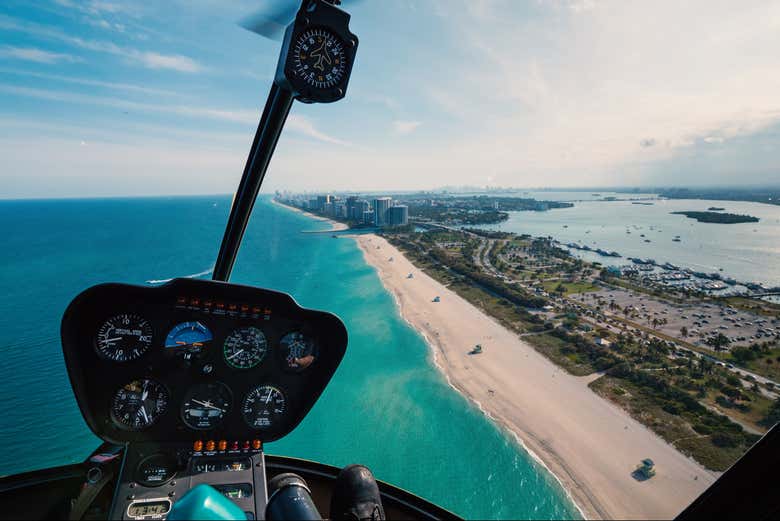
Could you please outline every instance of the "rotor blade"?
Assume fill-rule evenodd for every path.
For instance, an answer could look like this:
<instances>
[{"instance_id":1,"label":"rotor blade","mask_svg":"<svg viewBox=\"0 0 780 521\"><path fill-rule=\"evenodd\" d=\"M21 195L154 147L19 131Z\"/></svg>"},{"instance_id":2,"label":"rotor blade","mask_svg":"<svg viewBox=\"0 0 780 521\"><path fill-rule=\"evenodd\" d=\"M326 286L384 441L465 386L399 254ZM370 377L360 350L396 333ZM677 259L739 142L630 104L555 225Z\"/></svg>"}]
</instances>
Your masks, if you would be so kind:
<instances>
[{"instance_id":1,"label":"rotor blade","mask_svg":"<svg viewBox=\"0 0 780 521\"><path fill-rule=\"evenodd\" d=\"M258 10L239 21L239 25L248 30L265 37L274 40L280 40L282 37L286 28L294 18L300 6L300 0L263 0Z\"/></svg>"},{"instance_id":2,"label":"rotor blade","mask_svg":"<svg viewBox=\"0 0 780 521\"><path fill-rule=\"evenodd\" d=\"M239 21L240 26L252 32L273 40L281 40L287 27L294 19L297 12L301 5L301 0L261 0L259 3L260 7L256 11ZM363 0L341 0L341 2L332 2L342 8L353 6L361 2Z\"/></svg>"}]
</instances>

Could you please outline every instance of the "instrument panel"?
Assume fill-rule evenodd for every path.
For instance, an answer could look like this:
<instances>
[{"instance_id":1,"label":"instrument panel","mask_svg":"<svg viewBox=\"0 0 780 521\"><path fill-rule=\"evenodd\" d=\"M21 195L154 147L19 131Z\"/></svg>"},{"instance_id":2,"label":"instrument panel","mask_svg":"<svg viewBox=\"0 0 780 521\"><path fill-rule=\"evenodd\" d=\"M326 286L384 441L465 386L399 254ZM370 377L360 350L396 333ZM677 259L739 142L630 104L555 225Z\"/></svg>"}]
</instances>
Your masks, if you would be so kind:
<instances>
[{"instance_id":1,"label":"instrument panel","mask_svg":"<svg viewBox=\"0 0 780 521\"><path fill-rule=\"evenodd\" d=\"M145 441L189 442L200 438L273 441L292 431L315 403L343 358L347 343L347 330L335 314L301 308L289 294L220 282L191 279L175 279L161 286L151 287L106 283L86 290L74 299L64 314L61 331L63 350L71 382L82 414L95 435L113 443Z\"/></svg>"}]
</instances>

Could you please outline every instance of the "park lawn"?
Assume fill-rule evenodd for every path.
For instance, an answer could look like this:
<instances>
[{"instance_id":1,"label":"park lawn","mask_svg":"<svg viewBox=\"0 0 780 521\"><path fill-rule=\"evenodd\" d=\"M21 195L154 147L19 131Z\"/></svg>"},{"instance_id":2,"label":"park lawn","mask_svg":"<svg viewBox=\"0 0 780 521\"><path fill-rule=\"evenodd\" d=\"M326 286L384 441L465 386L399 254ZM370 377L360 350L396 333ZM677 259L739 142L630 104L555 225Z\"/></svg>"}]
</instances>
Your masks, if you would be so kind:
<instances>
[{"instance_id":1,"label":"park lawn","mask_svg":"<svg viewBox=\"0 0 780 521\"><path fill-rule=\"evenodd\" d=\"M602 288L588 281L572 282L563 282L554 280L552 281L546 281L542 284L545 290L550 293L554 293L559 284L562 284L565 289L565 295L575 294L600 291Z\"/></svg>"}]
</instances>

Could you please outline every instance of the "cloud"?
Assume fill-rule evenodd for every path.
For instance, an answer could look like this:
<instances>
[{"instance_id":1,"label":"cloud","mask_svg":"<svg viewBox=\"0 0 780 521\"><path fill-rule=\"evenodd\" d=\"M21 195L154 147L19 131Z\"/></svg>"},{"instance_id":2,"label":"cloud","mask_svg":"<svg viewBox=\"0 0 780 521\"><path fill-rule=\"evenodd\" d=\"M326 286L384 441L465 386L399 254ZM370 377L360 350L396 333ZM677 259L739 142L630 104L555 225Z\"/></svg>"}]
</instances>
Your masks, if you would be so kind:
<instances>
[{"instance_id":1,"label":"cloud","mask_svg":"<svg viewBox=\"0 0 780 521\"><path fill-rule=\"evenodd\" d=\"M398 134L403 135L409 134L415 131L423 123L420 121L409 121L397 120L393 122L393 127L394 131Z\"/></svg>"},{"instance_id":2,"label":"cloud","mask_svg":"<svg viewBox=\"0 0 780 521\"><path fill-rule=\"evenodd\" d=\"M68 76L5 68L0 67L0 74L10 74L57 81L111 89L149 94L180 97L181 93L168 90L160 89L132 84L112 82L82 78L74 76Z\"/></svg>"},{"instance_id":3,"label":"cloud","mask_svg":"<svg viewBox=\"0 0 780 521\"><path fill-rule=\"evenodd\" d=\"M121 46L109 41L85 39L69 35L56 28L17 19L0 14L0 29L16 31L21 32L39 37L62 42L72 46L91 51L109 54L125 58L130 62L152 69L166 69L188 73L202 72L207 68L192 58L177 54L165 54L152 51L144 51L129 47Z\"/></svg>"},{"instance_id":4,"label":"cloud","mask_svg":"<svg viewBox=\"0 0 780 521\"><path fill-rule=\"evenodd\" d=\"M87 95L68 92L0 84L0 91L8 94L52 101L110 107L126 111L134 111L175 114L187 117L219 120L231 123L248 124L255 124L259 121L260 113L259 109L227 109L185 105L144 103L115 98ZM327 134L318 129L312 120L302 115L292 114L287 118L286 129L293 132L324 143L350 146L350 143Z\"/></svg>"},{"instance_id":5,"label":"cloud","mask_svg":"<svg viewBox=\"0 0 780 521\"><path fill-rule=\"evenodd\" d=\"M286 127L293 131L322 142L345 146L349 146L350 144L344 141L324 133L317 129L312 121L306 117L301 115L293 114L288 117L286 124Z\"/></svg>"},{"instance_id":6,"label":"cloud","mask_svg":"<svg viewBox=\"0 0 780 521\"><path fill-rule=\"evenodd\" d=\"M39 63L53 64L63 62L73 63L83 61L80 57L62 53L51 52L36 48L28 47L22 47L4 46L0 48L0 58L6 58L24 60Z\"/></svg>"},{"instance_id":7,"label":"cloud","mask_svg":"<svg viewBox=\"0 0 780 521\"><path fill-rule=\"evenodd\" d=\"M127 56L138 61L148 68L157 69L169 69L184 72L192 73L202 71L203 67L199 63L188 57L180 55L164 55L153 52L133 52Z\"/></svg>"}]
</instances>

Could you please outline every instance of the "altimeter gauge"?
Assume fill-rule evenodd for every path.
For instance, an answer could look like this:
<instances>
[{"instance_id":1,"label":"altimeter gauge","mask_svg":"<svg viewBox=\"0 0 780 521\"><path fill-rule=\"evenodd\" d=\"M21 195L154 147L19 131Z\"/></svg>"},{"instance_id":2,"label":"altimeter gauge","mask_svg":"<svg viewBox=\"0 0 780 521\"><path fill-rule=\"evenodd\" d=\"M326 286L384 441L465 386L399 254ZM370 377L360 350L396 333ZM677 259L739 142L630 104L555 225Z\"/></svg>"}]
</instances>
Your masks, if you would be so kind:
<instances>
[{"instance_id":1,"label":"altimeter gauge","mask_svg":"<svg viewBox=\"0 0 780 521\"><path fill-rule=\"evenodd\" d=\"M152 328L148 321L136 314L124 313L109 318L100 326L95 339L95 348L98 355L102 358L117 362L126 362L140 358L150 347L152 343Z\"/></svg>"},{"instance_id":2,"label":"altimeter gauge","mask_svg":"<svg viewBox=\"0 0 780 521\"><path fill-rule=\"evenodd\" d=\"M165 387L160 383L150 379L139 379L131 382L118 389L112 400L111 407L111 417L115 424L122 429L136 431L145 429L153 425L167 410L169 395Z\"/></svg>"}]
</instances>

